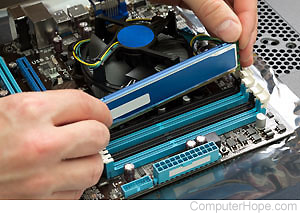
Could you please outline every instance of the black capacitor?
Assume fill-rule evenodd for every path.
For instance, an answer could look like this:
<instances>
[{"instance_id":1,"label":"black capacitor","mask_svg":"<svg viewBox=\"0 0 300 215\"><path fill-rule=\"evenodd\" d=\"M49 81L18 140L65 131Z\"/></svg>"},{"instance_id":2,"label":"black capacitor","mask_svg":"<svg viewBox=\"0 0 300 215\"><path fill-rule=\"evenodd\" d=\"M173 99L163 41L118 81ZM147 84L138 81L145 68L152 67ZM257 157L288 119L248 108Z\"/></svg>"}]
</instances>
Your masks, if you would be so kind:
<instances>
[{"instance_id":1,"label":"black capacitor","mask_svg":"<svg viewBox=\"0 0 300 215\"><path fill-rule=\"evenodd\" d=\"M53 39L54 49L56 53L62 53L63 51L63 41L61 37L59 36L55 36Z\"/></svg>"},{"instance_id":2,"label":"black capacitor","mask_svg":"<svg viewBox=\"0 0 300 215\"><path fill-rule=\"evenodd\" d=\"M68 57L68 53L69 52L65 51L63 52L62 52L60 56L63 61L66 62L69 60Z\"/></svg>"},{"instance_id":3,"label":"black capacitor","mask_svg":"<svg viewBox=\"0 0 300 215\"><path fill-rule=\"evenodd\" d=\"M135 168L134 164L130 163L126 164L124 166L124 177L127 182L131 182L131 181L135 180Z\"/></svg>"},{"instance_id":4,"label":"black capacitor","mask_svg":"<svg viewBox=\"0 0 300 215\"><path fill-rule=\"evenodd\" d=\"M85 39L90 39L92 34L92 27L87 26L87 28L86 26L83 30L83 33L82 38Z\"/></svg>"},{"instance_id":5,"label":"black capacitor","mask_svg":"<svg viewBox=\"0 0 300 215\"><path fill-rule=\"evenodd\" d=\"M87 27L88 27L88 23L86 22L80 22L78 26L78 32L82 38L84 36L84 32L83 34L84 31L84 28Z\"/></svg>"}]
</instances>

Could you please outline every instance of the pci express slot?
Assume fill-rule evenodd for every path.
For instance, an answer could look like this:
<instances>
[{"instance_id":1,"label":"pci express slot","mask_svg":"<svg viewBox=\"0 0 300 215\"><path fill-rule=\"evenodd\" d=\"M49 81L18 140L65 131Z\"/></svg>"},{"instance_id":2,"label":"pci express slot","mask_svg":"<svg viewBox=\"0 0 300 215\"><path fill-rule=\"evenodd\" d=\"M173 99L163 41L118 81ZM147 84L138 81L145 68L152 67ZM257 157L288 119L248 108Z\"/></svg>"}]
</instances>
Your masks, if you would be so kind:
<instances>
[{"instance_id":1,"label":"pci express slot","mask_svg":"<svg viewBox=\"0 0 300 215\"><path fill-rule=\"evenodd\" d=\"M29 62L26 57L21 57L23 58L20 58L16 61L19 68L23 76L27 81L28 84L31 89L32 90L37 92L46 91L46 89L44 85L34 70Z\"/></svg>"},{"instance_id":2,"label":"pci express slot","mask_svg":"<svg viewBox=\"0 0 300 215\"><path fill-rule=\"evenodd\" d=\"M123 151L126 149L160 136L188 125L212 116L232 108L243 104L247 102L249 98L249 94L246 90L245 86L241 84L241 91L234 95L212 103L172 118L160 123L153 125L117 139L110 142L107 149L111 155L112 153L115 160L121 156L113 155L119 153L124 154L128 154L133 150L129 150ZM152 144L143 144L149 147ZM154 142L159 143L158 140Z\"/></svg>"},{"instance_id":3,"label":"pci express slot","mask_svg":"<svg viewBox=\"0 0 300 215\"><path fill-rule=\"evenodd\" d=\"M15 79L8 68L3 58L1 56L0 59L0 76L3 83L5 87L8 91L10 94L21 93L22 91L17 83Z\"/></svg>"},{"instance_id":4,"label":"pci express slot","mask_svg":"<svg viewBox=\"0 0 300 215\"><path fill-rule=\"evenodd\" d=\"M189 59L142 80L132 85L122 89L103 98L101 100L108 105L114 120L113 127L123 123L135 117L171 100L189 92L211 81L220 77L237 68L238 64L237 59L237 51L236 44L227 44L225 43L221 45ZM177 87L167 87L175 85Z\"/></svg>"},{"instance_id":5,"label":"pci express slot","mask_svg":"<svg viewBox=\"0 0 300 215\"><path fill-rule=\"evenodd\" d=\"M122 128L116 127L110 130L111 136L111 140L117 139L121 137L137 131L166 120L179 115L195 109L209 104L225 98L231 96L240 92L240 85L241 87L240 79L236 79L235 77L230 74L226 77L231 80L232 87L226 89L222 89L218 86L216 82L213 82L192 92L188 94L188 97L192 98L191 102L183 105L182 97L170 102L164 106L168 110L164 113L158 113L158 109L155 109L126 123L122 125Z\"/></svg>"},{"instance_id":6,"label":"pci express slot","mask_svg":"<svg viewBox=\"0 0 300 215\"><path fill-rule=\"evenodd\" d=\"M153 166L154 184L160 184L167 181L182 175L186 173L199 168L217 161L221 158L221 154L219 153L219 149L214 142L210 142L205 144L186 151L168 158L164 160L158 162L152 165Z\"/></svg>"},{"instance_id":7,"label":"pci express slot","mask_svg":"<svg viewBox=\"0 0 300 215\"><path fill-rule=\"evenodd\" d=\"M257 113L265 113L266 110L261 107L262 106L259 100L256 100L255 107L248 111L238 114L234 116L210 125L187 134L161 144L121 160L117 161L116 162L112 160L106 163L105 168L107 178L112 178L123 173L123 169L125 164L130 163L134 163L135 167L139 167L151 162L181 151L185 150L185 141L190 139L194 139L197 135L205 135L212 132L215 132L219 135L221 135L235 129L251 123L255 121Z\"/></svg>"}]
</instances>

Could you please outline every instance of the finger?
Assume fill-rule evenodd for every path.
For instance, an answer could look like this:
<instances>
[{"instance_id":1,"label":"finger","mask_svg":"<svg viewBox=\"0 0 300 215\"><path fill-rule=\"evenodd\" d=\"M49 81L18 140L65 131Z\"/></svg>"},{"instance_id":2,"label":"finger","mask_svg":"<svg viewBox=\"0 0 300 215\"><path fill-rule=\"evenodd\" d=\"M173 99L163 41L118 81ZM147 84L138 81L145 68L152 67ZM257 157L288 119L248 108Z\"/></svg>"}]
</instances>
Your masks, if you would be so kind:
<instances>
[{"instance_id":1,"label":"finger","mask_svg":"<svg viewBox=\"0 0 300 215\"><path fill-rule=\"evenodd\" d=\"M87 121L83 121L67 125L57 128L57 135L60 136L60 141L61 145L60 150L61 155L60 158L64 159L77 158L96 154L107 146L110 138L110 134L108 128L103 124L97 121L91 120Z\"/></svg>"},{"instance_id":2,"label":"finger","mask_svg":"<svg viewBox=\"0 0 300 215\"><path fill-rule=\"evenodd\" d=\"M245 49L252 38L251 37L252 33L254 32L256 28L257 18L257 0L235 0L234 3L234 10L237 15L239 18L242 25L242 31L241 36L239 41L240 49Z\"/></svg>"},{"instance_id":3,"label":"finger","mask_svg":"<svg viewBox=\"0 0 300 215\"><path fill-rule=\"evenodd\" d=\"M103 169L103 162L101 156L99 155L95 155L87 157L75 159L70 160L62 161L57 168L56 168L51 172L51 176L55 177L53 180L55 185L54 192L65 191L80 190L85 189L94 185L98 182L102 173Z\"/></svg>"},{"instance_id":4,"label":"finger","mask_svg":"<svg viewBox=\"0 0 300 215\"><path fill-rule=\"evenodd\" d=\"M187 7L186 3L182 0L150 0L151 3L157 3L169 5L178 6L183 8L187 8Z\"/></svg>"},{"instance_id":5,"label":"finger","mask_svg":"<svg viewBox=\"0 0 300 215\"><path fill-rule=\"evenodd\" d=\"M251 36L251 37L250 41L248 45L245 49L241 50L240 51L240 60L242 67L247 67L253 64L253 46L256 40L257 35L257 31L254 31Z\"/></svg>"},{"instance_id":6,"label":"finger","mask_svg":"<svg viewBox=\"0 0 300 215\"><path fill-rule=\"evenodd\" d=\"M224 0L233 10L234 2L235 0Z\"/></svg>"},{"instance_id":7,"label":"finger","mask_svg":"<svg viewBox=\"0 0 300 215\"><path fill-rule=\"evenodd\" d=\"M109 110L107 106L102 102L100 100L78 90L61 90L59 91L47 91L44 95L44 99L51 101L50 105L53 111L52 116L51 114L53 124L56 126L64 125L70 123L86 120L95 120L104 123L107 127L111 126L112 122L112 118Z\"/></svg>"},{"instance_id":8,"label":"finger","mask_svg":"<svg viewBox=\"0 0 300 215\"><path fill-rule=\"evenodd\" d=\"M82 195L84 191L85 190L76 190L74 191L66 191L56 192L52 194L52 195L47 198L44 199L60 200L78 200Z\"/></svg>"},{"instance_id":9,"label":"finger","mask_svg":"<svg viewBox=\"0 0 300 215\"><path fill-rule=\"evenodd\" d=\"M229 6L222 0L185 0L185 2L194 12L207 29L207 30L211 32L218 37L225 41L229 42L233 42L237 41L240 37L242 31L242 27L239 19Z\"/></svg>"}]
</instances>

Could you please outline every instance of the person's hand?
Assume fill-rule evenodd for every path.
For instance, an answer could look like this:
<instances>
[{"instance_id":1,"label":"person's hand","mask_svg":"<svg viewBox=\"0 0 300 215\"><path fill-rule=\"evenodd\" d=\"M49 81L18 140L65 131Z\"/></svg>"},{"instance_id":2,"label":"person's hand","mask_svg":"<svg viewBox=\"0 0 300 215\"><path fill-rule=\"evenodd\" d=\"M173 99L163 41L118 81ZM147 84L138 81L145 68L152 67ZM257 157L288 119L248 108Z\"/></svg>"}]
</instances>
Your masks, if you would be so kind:
<instances>
[{"instance_id":1,"label":"person's hand","mask_svg":"<svg viewBox=\"0 0 300 215\"><path fill-rule=\"evenodd\" d=\"M67 90L63 91L49 91L41 93L24 93L10 96L0 99L0 199L79 199L85 189L97 183L103 171L103 162L98 152L106 147L110 137L108 127L112 124L112 119L109 111L106 105L99 100L77 90Z\"/></svg>"},{"instance_id":2,"label":"person's hand","mask_svg":"<svg viewBox=\"0 0 300 215\"><path fill-rule=\"evenodd\" d=\"M256 40L257 32L257 0L226 0L226 2L222 0L151 0L151 2L168 4L173 5L178 5L184 8L189 8L194 11L194 12L205 26L209 32L227 42L234 42L239 40L240 52L240 59L242 66L246 67L251 65L253 62L253 46Z\"/></svg>"}]
</instances>

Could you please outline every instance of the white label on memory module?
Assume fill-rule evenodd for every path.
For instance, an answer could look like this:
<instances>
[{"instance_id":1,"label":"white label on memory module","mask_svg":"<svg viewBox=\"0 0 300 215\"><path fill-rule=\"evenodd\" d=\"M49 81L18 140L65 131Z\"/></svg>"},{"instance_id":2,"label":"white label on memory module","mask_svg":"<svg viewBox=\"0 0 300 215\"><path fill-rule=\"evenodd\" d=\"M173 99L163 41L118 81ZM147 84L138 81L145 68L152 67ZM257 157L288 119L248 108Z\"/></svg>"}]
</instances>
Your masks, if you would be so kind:
<instances>
[{"instance_id":1,"label":"white label on memory module","mask_svg":"<svg viewBox=\"0 0 300 215\"><path fill-rule=\"evenodd\" d=\"M149 93L139 97L118 107L111 110L111 112L113 119L115 119L139 108L144 106L145 105L149 104L151 101Z\"/></svg>"}]
</instances>

